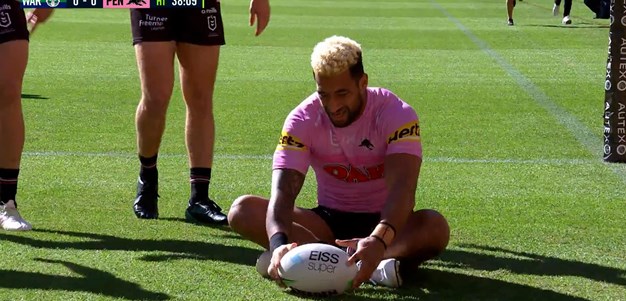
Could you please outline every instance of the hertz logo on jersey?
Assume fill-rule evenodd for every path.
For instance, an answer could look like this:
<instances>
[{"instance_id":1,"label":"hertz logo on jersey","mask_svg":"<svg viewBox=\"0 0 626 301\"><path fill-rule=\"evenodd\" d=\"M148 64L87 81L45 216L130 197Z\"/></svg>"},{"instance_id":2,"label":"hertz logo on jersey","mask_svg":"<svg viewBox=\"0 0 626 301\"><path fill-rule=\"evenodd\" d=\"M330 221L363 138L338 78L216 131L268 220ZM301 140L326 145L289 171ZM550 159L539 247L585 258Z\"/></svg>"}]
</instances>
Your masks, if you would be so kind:
<instances>
[{"instance_id":1,"label":"hertz logo on jersey","mask_svg":"<svg viewBox=\"0 0 626 301\"><path fill-rule=\"evenodd\" d=\"M277 146L277 150L293 150L302 151L306 150L306 146L296 137L291 135L286 132L282 132Z\"/></svg>"},{"instance_id":2,"label":"hertz logo on jersey","mask_svg":"<svg viewBox=\"0 0 626 301\"><path fill-rule=\"evenodd\" d=\"M401 126L393 133L388 137L388 144L404 141L421 141L420 132L419 121L415 120L405 124Z\"/></svg>"}]
</instances>

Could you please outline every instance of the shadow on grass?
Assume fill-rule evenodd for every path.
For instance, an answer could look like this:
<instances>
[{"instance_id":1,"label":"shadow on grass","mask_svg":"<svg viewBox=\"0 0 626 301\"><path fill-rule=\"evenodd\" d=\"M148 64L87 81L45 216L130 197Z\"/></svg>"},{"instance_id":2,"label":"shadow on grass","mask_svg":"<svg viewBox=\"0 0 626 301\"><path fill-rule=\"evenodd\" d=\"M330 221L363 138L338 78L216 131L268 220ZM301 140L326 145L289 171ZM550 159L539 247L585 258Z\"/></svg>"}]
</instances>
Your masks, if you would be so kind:
<instances>
[{"instance_id":1,"label":"shadow on grass","mask_svg":"<svg viewBox=\"0 0 626 301\"><path fill-rule=\"evenodd\" d=\"M160 217L159 220L160 221L174 222L183 223L187 225L192 225L200 227L205 227L219 230L230 233L230 234L220 234L221 237L236 238L243 239L240 235L236 234L232 234L233 233L231 230L228 225L218 225L196 222L191 222L185 219L186 218L174 217Z\"/></svg>"},{"instance_id":2,"label":"shadow on grass","mask_svg":"<svg viewBox=\"0 0 626 301\"><path fill-rule=\"evenodd\" d=\"M86 292L118 298L130 300L167 300L171 298L167 295L162 293L157 293L145 290L135 283L125 281L114 276L113 274L84 266L65 261L41 259L34 259L41 262L53 264L62 264L73 272L80 275L80 277L75 277L45 274L41 273L4 270L0 269L0 287L12 289L28 289L57 290L81 292Z\"/></svg>"},{"instance_id":3,"label":"shadow on grass","mask_svg":"<svg viewBox=\"0 0 626 301\"><path fill-rule=\"evenodd\" d=\"M588 301L586 299L526 285L511 283L500 280L479 277L453 272L423 268L411 279L407 279L402 288L395 289L376 287L369 285L364 285L355 292L333 297L317 297L292 294L303 299L312 300L334 300L357 301L392 300L425 300L429 301L454 300L478 300L482 301L497 300L545 300L568 301Z\"/></svg>"},{"instance_id":4,"label":"shadow on grass","mask_svg":"<svg viewBox=\"0 0 626 301\"><path fill-rule=\"evenodd\" d=\"M442 262L441 265L487 271L506 270L515 274L547 276L573 276L580 277L600 282L605 282L623 286L626 286L626 270L621 270L616 268L568 260L529 253L472 244L459 245L465 250L446 250L441 257ZM487 254L484 252L492 252L492 254ZM503 254L498 256L493 254ZM516 258L509 257L514 255Z\"/></svg>"},{"instance_id":5,"label":"shadow on grass","mask_svg":"<svg viewBox=\"0 0 626 301\"><path fill-rule=\"evenodd\" d=\"M405 279L403 287L399 289L388 289L365 285L355 292L330 298L334 300L378 300L382 299L406 300L545 300L580 301L586 299L532 286L514 283L472 275L467 275L473 271L500 271L521 275L552 276L572 276L619 285L626 286L626 271L615 268L534 254L478 245L460 245L459 248L447 250L438 260L430 262ZM159 261L179 259L215 260L252 266L260 251L255 249L222 245L203 242L178 240L157 240L121 238L109 235L67 231L33 230L37 232L68 236L90 241L49 241L14 235L0 234L0 241L8 241L36 248L90 250L114 250L148 252L153 251L158 254L143 255L140 260L151 261ZM111 274L60 261L47 261L53 263L61 263L85 276L84 283L74 290L96 292L129 299L142 294L140 286L117 279ZM76 287L76 278L35 273L0 271L0 279L11 279L7 281L0 281L0 287L39 288L44 289L49 287L62 289ZM148 292L155 300L164 296ZM105 282L115 283L111 287L112 292L107 289ZM305 297L306 299L321 300L325 298ZM129 287L124 290L119 290L114 287Z\"/></svg>"},{"instance_id":6,"label":"shadow on grass","mask_svg":"<svg viewBox=\"0 0 626 301\"><path fill-rule=\"evenodd\" d=\"M522 26L536 27L557 28L571 29L592 28L610 28L610 26L608 25L596 24L586 24L574 25L554 24L528 24Z\"/></svg>"},{"instance_id":7,"label":"shadow on grass","mask_svg":"<svg viewBox=\"0 0 626 301\"><path fill-rule=\"evenodd\" d=\"M144 255L139 259L147 261L164 261L176 259L214 260L246 265L254 265L261 250L236 246L229 246L197 241L175 240L132 239L102 234L86 233L70 231L57 231L41 229L31 231L36 232L69 236L90 241L59 241L41 240L23 236L0 234L0 241L8 241L36 248L56 249L63 250L71 249L80 250L110 250L129 251L148 252L153 251L167 254Z\"/></svg>"},{"instance_id":8,"label":"shadow on grass","mask_svg":"<svg viewBox=\"0 0 626 301\"><path fill-rule=\"evenodd\" d=\"M540 276L567 276L583 278L601 283L610 283L626 287L626 270L589 263L580 262L535 254L472 244L465 244L456 249L447 250L437 260L417 269L415 273L404 279L404 286L399 289L389 289L365 285L355 292L345 295L332 297L331 300L361 300L366 301L383 299L404 300L535 300L583 301L587 299L533 286L514 283L472 275L468 273L501 271L505 274ZM327 298L297 295L303 298L311 300L327 300ZM442 271L438 268L447 269Z\"/></svg>"},{"instance_id":9,"label":"shadow on grass","mask_svg":"<svg viewBox=\"0 0 626 301\"><path fill-rule=\"evenodd\" d=\"M21 94L21 98L24 99L50 99L47 97L35 94Z\"/></svg>"}]
</instances>

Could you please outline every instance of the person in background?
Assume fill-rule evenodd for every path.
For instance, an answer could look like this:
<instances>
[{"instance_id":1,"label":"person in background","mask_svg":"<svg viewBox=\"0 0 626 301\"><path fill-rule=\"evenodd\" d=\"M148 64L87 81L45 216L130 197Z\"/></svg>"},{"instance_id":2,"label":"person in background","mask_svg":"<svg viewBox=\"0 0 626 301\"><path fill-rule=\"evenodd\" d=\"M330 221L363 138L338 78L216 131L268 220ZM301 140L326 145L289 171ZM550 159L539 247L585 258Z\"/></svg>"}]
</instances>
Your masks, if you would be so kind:
<instances>
[{"instance_id":1,"label":"person in background","mask_svg":"<svg viewBox=\"0 0 626 301\"><path fill-rule=\"evenodd\" d=\"M593 12L595 13L595 19L609 19L610 17L610 0L584 0L585 5Z\"/></svg>"},{"instance_id":2,"label":"person in background","mask_svg":"<svg viewBox=\"0 0 626 301\"><path fill-rule=\"evenodd\" d=\"M514 25L513 14L514 7L516 6L516 0L507 0L506 5L507 3L507 13L508 19L507 23L509 26L513 26Z\"/></svg>"},{"instance_id":3,"label":"person in background","mask_svg":"<svg viewBox=\"0 0 626 301\"><path fill-rule=\"evenodd\" d=\"M185 141L189 158L190 196L185 214L187 221L200 223L222 225L227 223L226 216L215 202L209 198L209 185L211 180L215 135L215 125L213 111L214 84L217 74L220 46L225 44L224 31L219 0L206 0L204 9L130 9L130 16L133 41L140 78L142 95L136 111L136 125L138 154L140 166L136 195L133 205L133 211L139 219L155 219L159 217L158 204L158 180L157 159L166 121L166 112L172 95L174 82L174 57L178 57L182 95L186 105ZM249 26L257 22L256 35L260 35L268 24L270 16L269 0L251 0L249 8Z\"/></svg>"},{"instance_id":4,"label":"person in background","mask_svg":"<svg viewBox=\"0 0 626 301\"><path fill-rule=\"evenodd\" d=\"M572 22L570 16L572 5L572 0L564 0L564 6L562 24L567 25L571 24ZM554 4L553 7L552 12L554 16L558 16L560 8L561 0L554 0Z\"/></svg>"}]
</instances>

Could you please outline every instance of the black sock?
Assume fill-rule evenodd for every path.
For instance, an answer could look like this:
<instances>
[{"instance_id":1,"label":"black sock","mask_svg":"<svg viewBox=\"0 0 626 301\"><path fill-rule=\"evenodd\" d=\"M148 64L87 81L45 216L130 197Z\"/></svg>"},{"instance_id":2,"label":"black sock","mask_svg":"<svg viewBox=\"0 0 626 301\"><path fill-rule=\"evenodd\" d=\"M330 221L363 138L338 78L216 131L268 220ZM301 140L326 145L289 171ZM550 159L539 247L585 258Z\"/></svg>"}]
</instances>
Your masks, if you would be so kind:
<instances>
[{"instance_id":1,"label":"black sock","mask_svg":"<svg viewBox=\"0 0 626 301\"><path fill-rule=\"evenodd\" d=\"M139 175L141 180L145 183L157 183L158 179L157 160L158 154L151 157L144 157L139 154L139 159L141 163L140 173Z\"/></svg>"},{"instance_id":2,"label":"black sock","mask_svg":"<svg viewBox=\"0 0 626 301\"><path fill-rule=\"evenodd\" d=\"M17 186L19 171L19 169L6 169L0 168L0 205L4 205L10 200L15 200L16 195L17 191Z\"/></svg>"},{"instance_id":3,"label":"black sock","mask_svg":"<svg viewBox=\"0 0 626 301\"><path fill-rule=\"evenodd\" d=\"M208 193L211 176L211 168L190 168L190 174L191 196L190 201L191 203L203 201L208 199Z\"/></svg>"}]
</instances>

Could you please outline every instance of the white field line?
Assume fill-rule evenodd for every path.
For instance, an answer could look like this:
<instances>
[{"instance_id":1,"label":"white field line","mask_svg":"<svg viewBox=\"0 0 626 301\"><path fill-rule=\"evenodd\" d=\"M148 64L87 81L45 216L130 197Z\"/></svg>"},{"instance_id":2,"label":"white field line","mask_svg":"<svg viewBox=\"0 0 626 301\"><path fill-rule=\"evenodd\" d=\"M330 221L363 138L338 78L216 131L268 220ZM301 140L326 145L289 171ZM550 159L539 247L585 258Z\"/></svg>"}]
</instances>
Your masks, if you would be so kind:
<instances>
[{"instance_id":1,"label":"white field line","mask_svg":"<svg viewBox=\"0 0 626 301\"><path fill-rule=\"evenodd\" d=\"M562 158L548 158L526 159L504 158L481 159L467 158L443 157L426 157L423 162L450 163L495 164L531 164L554 165L576 165L602 163L601 159L595 160L590 159ZM112 152L80 152L58 151L27 151L23 153L23 157L97 157L133 159L138 157L135 153ZM250 155L228 154L215 154L215 159L242 160L271 160L272 156L268 154L266 155ZM159 155L160 158L186 158L187 154L170 154L164 153Z\"/></svg>"},{"instance_id":2,"label":"white field line","mask_svg":"<svg viewBox=\"0 0 626 301\"><path fill-rule=\"evenodd\" d=\"M460 31L489 57L495 61L509 76L515 80L516 84L530 96L541 107L549 113L591 154L596 158L602 158L603 152L603 148L601 134L603 128L599 124L597 133L591 130L573 115L556 103L528 78L521 72L511 64L496 51L489 47L488 43L477 37L471 30L466 27L435 0L431 0L431 4L435 7L453 23L455 24ZM601 159L593 162L602 163L626 184L626 164L612 163L604 163ZM598 100L599 105L603 105L603 100ZM604 89L600 85L597 89Z\"/></svg>"}]
</instances>

